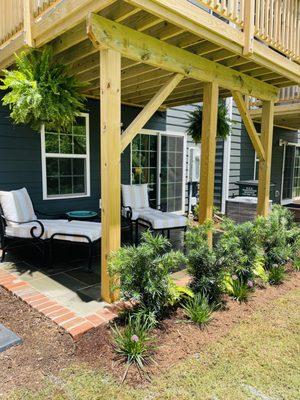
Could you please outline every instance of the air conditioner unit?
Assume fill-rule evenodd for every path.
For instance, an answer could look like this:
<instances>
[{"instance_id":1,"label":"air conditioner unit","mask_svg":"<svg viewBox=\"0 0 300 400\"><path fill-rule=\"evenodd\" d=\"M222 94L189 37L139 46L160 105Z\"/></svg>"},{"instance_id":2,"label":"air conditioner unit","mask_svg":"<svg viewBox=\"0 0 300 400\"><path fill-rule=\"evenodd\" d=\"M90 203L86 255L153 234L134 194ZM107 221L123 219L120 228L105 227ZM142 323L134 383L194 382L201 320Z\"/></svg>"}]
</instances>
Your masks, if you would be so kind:
<instances>
[{"instance_id":1,"label":"air conditioner unit","mask_svg":"<svg viewBox=\"0 0 300 400\"><path fill-rule=\"evenodd\" d=\"M189 150L189 156L188 163L189 167L188 172L188 182L199 182L200 172L200 148L198 147L190 147Z\"/></svg>"}]
</instances>

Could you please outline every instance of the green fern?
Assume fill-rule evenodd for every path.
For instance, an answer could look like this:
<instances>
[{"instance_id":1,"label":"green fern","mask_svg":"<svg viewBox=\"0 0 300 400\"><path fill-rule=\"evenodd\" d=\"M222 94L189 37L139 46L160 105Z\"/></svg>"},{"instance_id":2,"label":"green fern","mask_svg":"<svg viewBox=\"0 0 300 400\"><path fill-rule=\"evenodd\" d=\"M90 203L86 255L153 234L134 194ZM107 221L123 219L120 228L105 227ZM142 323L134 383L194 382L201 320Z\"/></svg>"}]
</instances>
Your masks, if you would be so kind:
<instances>
[{"instance_id":1,"label":"green fern","mask_svg":"<svg viewBox=\"0 0 300 400\"><path fill-rule=\"evenodd\" d=\"M202 106L198 106L195 110L190 113L188 120L188 127L187 132L193 139L196 144L201 143L202 127ZM226 139L230 133L230 120L227 115L227 108L223 101L220 101L218 106L217 127L217 137L219 138Z\"/></svg>"},{"instance_id":2,"label":"green fern","mask_svg":"<svg viewBox=\"0 0 300 400\"><path fill-rule=\"evenodd\" d=\"M10 110L10 116L15 124L27 124L38 131L43 123L48 123L48 129L52 128L65 130L74 122L76 117L84 110L84 105L85 97L80 91L86 84L78 81L77 78L68 75L66 66L54 62L53 57L53 53L51 47L46 47L41 50L35 49L29 52L22 52L18 57L16 54L16 69L12 70L4 70L4 78L0 79L0 89L7 91L2 100L3 105L7 105Z\"/></svg>"}]
</instances>

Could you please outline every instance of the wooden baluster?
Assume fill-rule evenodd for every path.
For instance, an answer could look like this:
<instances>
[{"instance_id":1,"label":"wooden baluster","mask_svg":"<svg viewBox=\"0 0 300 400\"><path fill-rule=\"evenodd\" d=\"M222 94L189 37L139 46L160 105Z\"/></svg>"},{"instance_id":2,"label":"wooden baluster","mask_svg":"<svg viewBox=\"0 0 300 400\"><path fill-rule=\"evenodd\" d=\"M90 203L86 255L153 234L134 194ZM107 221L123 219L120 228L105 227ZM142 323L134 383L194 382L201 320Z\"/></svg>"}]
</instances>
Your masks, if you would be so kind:
<instances>
[{"instance_id":1,"label":"wooden baluster","mask_svg":"<svg viewBox=\"0 0 300 400\"><path fill-rule=\"evenodd\" d=\"M286 25L286 11L287 1L285 0L283 0L282 5L282 15L281 32L281 38L280 45L279 49L282 50L284 47L285 40L286 34L285 36L286 30L285 31Z\"/></svg>"},{"instance_id":2,"label":"wooden baluster","mask_svg":"<svg viewBox=\"0 0 300 400\"><path fill-rule=\"evenodd\" d=\"M265 17L265 9L263 0L261 0L260 3L260 22L262 38L265 38L265 25L264 21Z\"/></svg>"},{"instance_id":3,"label":"wooden baluster","mask_svg":"<svg viewBox=\"0 0 300 400\"><path fill-rule=\"evenodd\" d=\"M260 0L256 0L256 4L255 17L255 32L259 34L260 30Z\"/></svg>"},{"instance_id":4,"label":"wooden baluster","mask_svg":"<svg viewBox=\"0 0 300 400\"><path fill-rule=\"evenodd\" d=\"M265 38L268 39L269 39L270 35L269 34L269 27L270 15L269 17L270 3L269 5L270 0L265 0L264 15L264 22Z\"/></svg>"},{"instance_id":5,"label":"wooden baluster","mask_svg":"<svg viewBox=\"0 0 300 400\"><path fill-rule=\"evenodd\" d=\"M233 0L228 0L228 17L230 17L230 19L233 15Z\"/></svg>"},{"instance_id":6,"label":"wooden baluster","mask_svg":"<svg viewBox=\"0 0 300 400\"><path fill-rule=\"evenodd\" d=\"M274 0L270 0L270 5L269 22L269 30L270 42L273 43L274 43Z\"/></svg>"}]
</instances>

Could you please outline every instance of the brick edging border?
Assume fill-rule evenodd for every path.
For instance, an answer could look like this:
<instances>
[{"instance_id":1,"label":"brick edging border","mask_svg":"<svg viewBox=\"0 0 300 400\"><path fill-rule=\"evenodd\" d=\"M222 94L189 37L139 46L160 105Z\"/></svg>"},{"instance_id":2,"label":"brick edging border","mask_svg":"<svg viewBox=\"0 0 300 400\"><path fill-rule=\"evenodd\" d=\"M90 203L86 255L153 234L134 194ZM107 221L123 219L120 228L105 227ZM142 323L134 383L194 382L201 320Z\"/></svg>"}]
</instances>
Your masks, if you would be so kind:
<instances>
[{"instance_id":1,"label":"brick edging border","mask_svg":"<svg viewBox=\"0 0 300 400\"><path fill-rule=\"evenodd\" d=\"M70 334L74 341L76 341L85 333L91 329L110 322L112 320L117 316L116 311L122 305L114 304L105 306L98 311L84 317L78 315L73 311L54 300L41 293L30 285L28 282L22 281L22 279L15 275L6 271L0 270L0 285L5 289L23 301L43 315L49 318L57 325Z\"/></svg>"},{"instance_id":2,"label":"brick edging border","mask_svg":"<svg viewBox=\"0 0 300 400\"><path fill-rule=\"evenodd\" d=\"M119 302L108 304L103 307L98 311L84 317L78 315L73 311L43 294L19 277L11 273L4 270L0 270L0 285L5 289L26 303L41 314L49 318L57 325L62 328L76 341L84 334L91 329L108 323L117 317L117 312L127 306L128 307L129 303ZM186 276L179 279L175 279L176 284L183 286L187 285L190 277Z\"/></svg>"}]
</instances>

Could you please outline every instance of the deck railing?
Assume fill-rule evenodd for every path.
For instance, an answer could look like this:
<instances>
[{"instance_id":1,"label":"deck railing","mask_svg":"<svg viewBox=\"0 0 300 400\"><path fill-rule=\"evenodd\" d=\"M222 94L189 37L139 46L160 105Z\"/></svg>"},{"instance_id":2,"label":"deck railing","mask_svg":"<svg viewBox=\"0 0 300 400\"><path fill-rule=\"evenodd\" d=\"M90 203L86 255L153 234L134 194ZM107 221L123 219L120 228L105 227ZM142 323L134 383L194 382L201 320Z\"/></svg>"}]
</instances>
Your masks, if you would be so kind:
<instances>
[{"instance_id":1,"label":"deck railing","mask_svg":"<svg viewBox=\"0 0 300 400\"><path fill-rule=\"evenodd\" d=\"M33 17L38 17L46 10L54 4L62 0L0 0L0 45L8 40L12 37L19 32L23 31L24 21L24 8L26 5L26 1L32 9Z\"/></svg>"},{"instance_id":2,"label":"deck railing","mask_svg":"<svg viewBox=\"0 0 300 400\"><path fill-rule=\"evenodd\" d=\"M291 58L300 62L300 0L197 0L198 3L206 7L234 24L241 29L248 32L253 32L253 36ZM252 18L248 18L250 10L254 14ZM246 23L254 25L248 29Z\"/></svg>"},{"instance_id":3,"label":"deck railing","mask_svg":"<svg viewBox=\"0 0 300 400\"><path fill-rule=\"evenodd\" d=\"M280 91L279 95L279 99L278 103L289 103L300 102L300 87L298 86L290 86L292 87L281 88Z\"/></svg>"},{"instance_id":4,"label":"deck railing","mask_svg":"<svg viewBox=\"0 0 300 400\"><path fill-rule=\"evenodd\" d=\"M300 63L300 0L190 0L186 0L201 5L219 15L226 20L236 25L236 28L244 31L246 53L251 51L251 41L254 37L279 51L294 60ZM22 30L24 25L24 8L30 9L33 19L43 14L44 12L55 4L64 0L0 0L0 45Z\"/></svg>"},{"instance_id":5,"label":"deck railing","mask_svg":"<svg viewBox=\"0 0 300 400\"><path fill-rule=\"evenodd\" d=\"M278 101L274 104L277 105L284 105L296 103L300 103L300 86L292 86L288 87L285 87L281 88L279 92L279 96ZM251 109L255 109L260 108L262 105L262 101L255 98L250 97L249 100L249 108Z\"/></svg>"}]
</instances>

